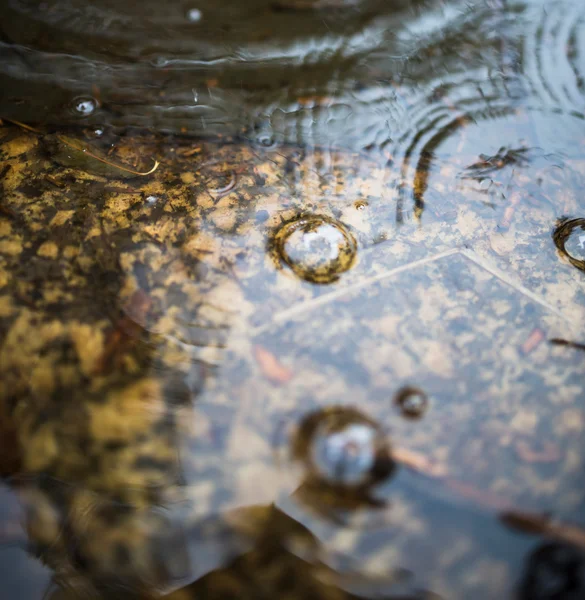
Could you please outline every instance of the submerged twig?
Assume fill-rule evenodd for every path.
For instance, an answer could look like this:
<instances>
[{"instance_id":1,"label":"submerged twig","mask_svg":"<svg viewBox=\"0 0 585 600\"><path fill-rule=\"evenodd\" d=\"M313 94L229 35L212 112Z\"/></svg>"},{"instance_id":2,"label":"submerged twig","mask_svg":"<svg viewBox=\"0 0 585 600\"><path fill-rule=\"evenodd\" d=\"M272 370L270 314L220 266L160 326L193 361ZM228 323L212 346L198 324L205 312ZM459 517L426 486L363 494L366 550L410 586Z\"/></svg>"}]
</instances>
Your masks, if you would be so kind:
<instances>
[{"instance_id":1,"label":"submerged twig","mask_svg":"<svg viewBox=\"0 0 585 600\"><path fill-rule=\"evenodd\" d=\"M500 518L503 523L517 530L527 534L540 535L556 539L581 548L585 548L585 531L577 525L562 523L554 520L548 515L541 515L516 511L508 511L501 514Z\"/></svg>"},{"instance_id":2,"label":"submerged twig","mask_svg":"<svg viewBox=\"0 0 585 600\"><path fill-rule=\"evenodd\" d=\"M400 464L420 474L431 478L439 482L444 488L456 496L468 501L478 510L486 514L493 514L504 524L516 530L527 534L538 535L559 540L578 547L585 549L585 530L577 524L565 523L552 519L550 515L526 511L516 508L512 502L489 491L477 488L470 484L449 477L445 467L433 463L424 456L406 449L394 449L393 458Z\"/></svg>"},{"instance_id":3,"label":"submerged twig","mask_svg":"<svg viewBox=\"0 0 585 600\"><path fill-rule=\"evenodd\" d=\"M585 344L558 338L554 338L549 340L550 344L558 346L562 346L580 350L585 351Z\"/></svg>"},{"instance_id":4,"label":"submerged twig","mask_svg":"<svg viewBox=\"0 0 585 600\"><path fill-rule=\"evenodd\" d=\"M20 127L26 130L30 131L34 133L40 134L44 133L42 131L31 126L23 123L16 120L3 117L2 119Z\"/></svg>"}]
</instances>

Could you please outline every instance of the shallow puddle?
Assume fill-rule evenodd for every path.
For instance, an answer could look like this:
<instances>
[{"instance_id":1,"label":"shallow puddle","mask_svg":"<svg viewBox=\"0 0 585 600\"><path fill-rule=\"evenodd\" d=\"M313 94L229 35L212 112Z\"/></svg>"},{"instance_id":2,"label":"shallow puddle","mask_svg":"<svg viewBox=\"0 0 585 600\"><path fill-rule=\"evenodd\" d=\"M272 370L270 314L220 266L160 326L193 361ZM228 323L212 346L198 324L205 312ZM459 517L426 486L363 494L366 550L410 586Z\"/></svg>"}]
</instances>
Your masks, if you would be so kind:
<instances>
[{"instance_id":1,"label":"shallow puddle","mask_svg":"<svg viewBox=\"0 0 585 600\"><path fill-rule=\"evenodd\" d=\"M62 600L127 598L340 600L381 598L567 600L585 598L585 30L585 5L579 0L276 0L123 3L110 0L7 0L0 9L0 566L1 587L13 598Z\"/></svg>"}]
</instances>

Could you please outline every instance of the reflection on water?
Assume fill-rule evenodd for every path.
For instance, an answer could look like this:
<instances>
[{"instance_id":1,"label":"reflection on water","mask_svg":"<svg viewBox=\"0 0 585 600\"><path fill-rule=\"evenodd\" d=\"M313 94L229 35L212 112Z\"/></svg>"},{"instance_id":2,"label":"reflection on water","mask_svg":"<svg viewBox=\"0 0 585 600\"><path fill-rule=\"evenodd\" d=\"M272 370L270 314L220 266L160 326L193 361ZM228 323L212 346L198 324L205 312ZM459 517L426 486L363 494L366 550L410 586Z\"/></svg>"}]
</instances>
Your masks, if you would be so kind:
<instances>
[{"instance_id":1,"label":"reflection on water","mask_svg":"<svg viewBox=\"0 0 585 600\"><path fill-rule=\"evenodd\" d=\"M585 9L581 0L276 0L122 3L111 0L6 0L0 9L0 437L0 574L11 596L27 598L244 598L581 599L585 594L585 364L585 304L581 282L585 259Z\"/></svg>"}]
</instances>

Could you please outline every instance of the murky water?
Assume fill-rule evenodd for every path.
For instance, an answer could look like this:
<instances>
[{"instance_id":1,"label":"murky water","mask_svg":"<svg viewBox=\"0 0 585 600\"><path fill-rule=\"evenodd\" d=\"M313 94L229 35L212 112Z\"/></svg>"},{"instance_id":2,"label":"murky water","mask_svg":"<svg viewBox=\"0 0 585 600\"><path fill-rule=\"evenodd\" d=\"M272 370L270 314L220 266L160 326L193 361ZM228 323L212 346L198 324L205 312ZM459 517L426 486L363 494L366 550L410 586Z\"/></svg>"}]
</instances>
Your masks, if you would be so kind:
<instances>
[{"instance_id":1,"label":"murky water","mask_svg":"<svg viewBox=\"0 0 585 600\"><path fill-rule=\"evenodd\" d=\"M585 4L580 0L281 0L154 2L6 0L0 8L0 573L7 598L110 598L347 600L360 598L569 600L585 598Z\"/></svg>"}]
</instances>

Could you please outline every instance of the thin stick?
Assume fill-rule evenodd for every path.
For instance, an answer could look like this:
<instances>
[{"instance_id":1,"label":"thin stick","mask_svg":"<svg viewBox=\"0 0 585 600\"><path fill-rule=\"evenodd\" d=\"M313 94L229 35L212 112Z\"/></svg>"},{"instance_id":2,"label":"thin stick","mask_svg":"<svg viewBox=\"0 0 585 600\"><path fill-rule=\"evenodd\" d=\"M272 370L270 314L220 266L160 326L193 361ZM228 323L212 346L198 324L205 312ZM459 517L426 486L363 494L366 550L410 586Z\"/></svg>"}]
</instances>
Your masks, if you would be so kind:
<instances>
[{"instance_id":1,"label":"thin stick","mask_svg":"<svg viewBox=\"0 0 585 600\"><path fill-rule=\"evenodd\" d=\"M26 130L33 132L33 133L42 134L43 132L33 127L15 120L4 117L2 119L18 126Z\"/></svg>"}]
</instances>

